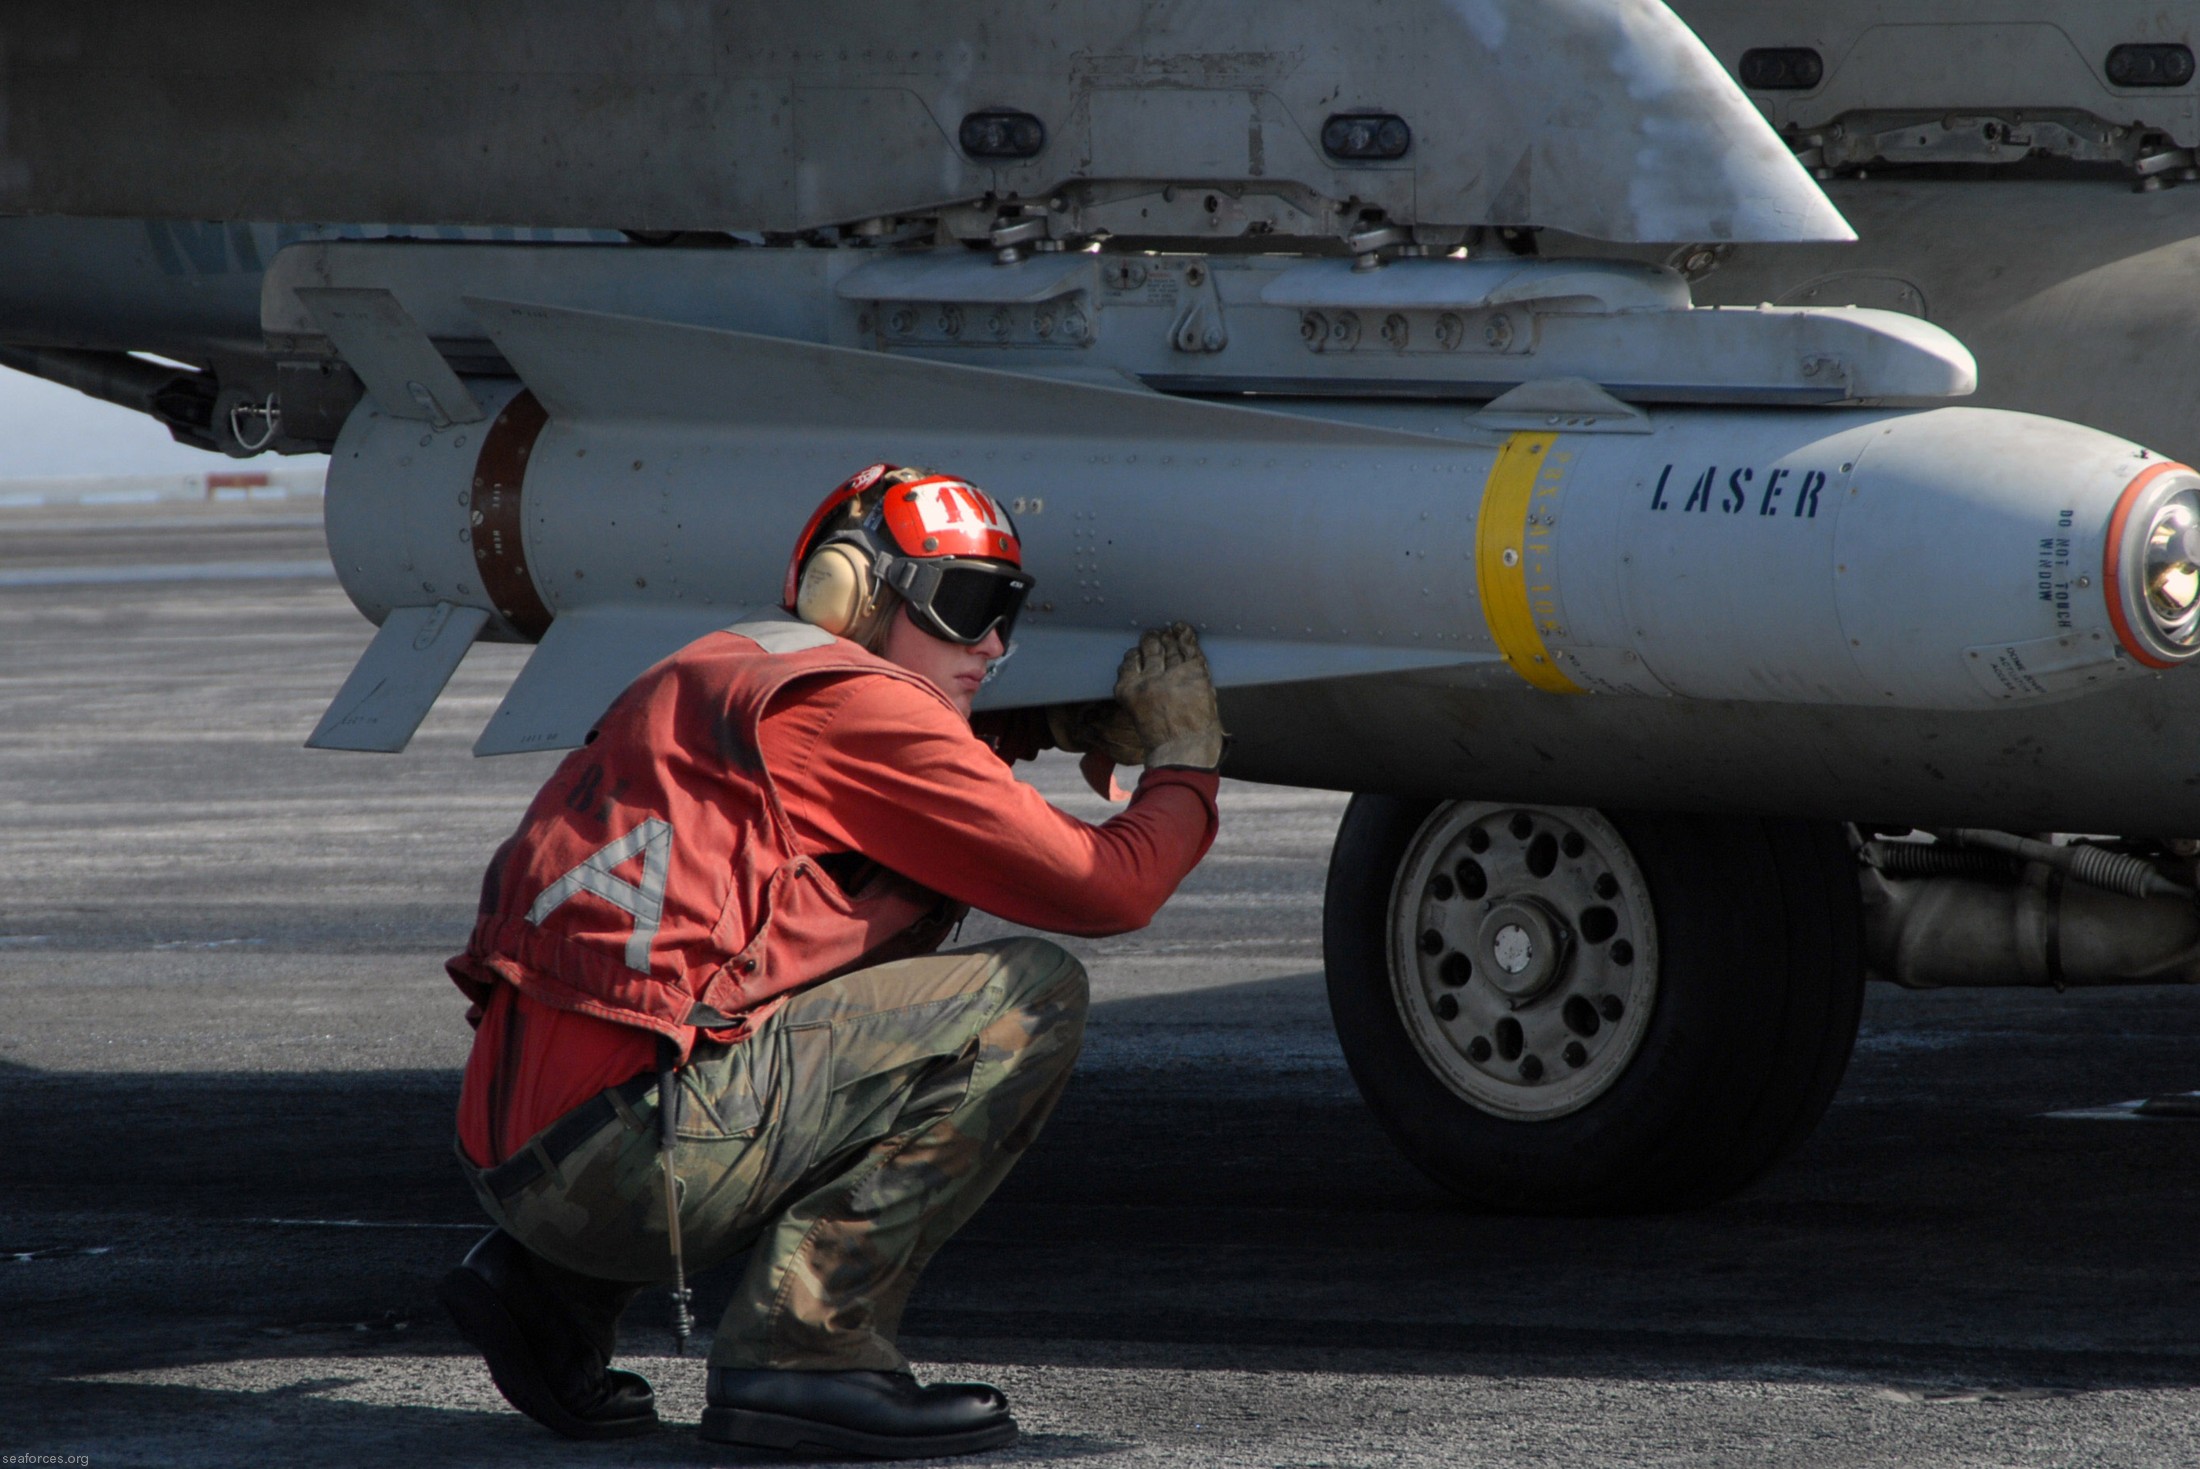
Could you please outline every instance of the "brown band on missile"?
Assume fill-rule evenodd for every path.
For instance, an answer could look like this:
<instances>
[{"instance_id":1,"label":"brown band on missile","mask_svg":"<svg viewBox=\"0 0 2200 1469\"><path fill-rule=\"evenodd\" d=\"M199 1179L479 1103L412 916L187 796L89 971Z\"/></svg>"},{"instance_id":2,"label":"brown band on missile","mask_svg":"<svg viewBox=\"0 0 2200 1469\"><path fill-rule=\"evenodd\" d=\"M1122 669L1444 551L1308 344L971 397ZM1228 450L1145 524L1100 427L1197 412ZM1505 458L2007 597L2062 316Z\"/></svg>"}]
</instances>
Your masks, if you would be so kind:
<instances>
[{"instance_id":1,"label":"brown band on missile","mask_svg":"<svg viewBox=\"0 0 2200 1469\"><path fill-rule=\"evenodd\" d=\"M553 620L525 561L522 510L524 479L536 442L548 416L532 392L523 390L507 404L488 430L479 453L472 487L470 536L485 590L497 612L515 633L527 641L538 641Z\"/></svg>"}]
</instances>

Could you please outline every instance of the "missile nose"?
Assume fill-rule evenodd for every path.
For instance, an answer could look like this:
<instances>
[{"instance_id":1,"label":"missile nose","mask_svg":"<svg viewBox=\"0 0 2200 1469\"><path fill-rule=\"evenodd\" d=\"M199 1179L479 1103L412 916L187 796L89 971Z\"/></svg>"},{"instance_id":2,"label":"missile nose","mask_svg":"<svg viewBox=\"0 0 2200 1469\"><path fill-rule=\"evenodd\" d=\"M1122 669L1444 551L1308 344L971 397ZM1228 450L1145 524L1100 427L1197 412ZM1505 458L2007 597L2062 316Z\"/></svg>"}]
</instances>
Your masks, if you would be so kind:
<instances>
[{"instance_id":1,"label":"missile nose","mask_svg":"<svg viewBox=\"0 0 2200 1469\"><path fill-rule=\"evenodd\" d=\"M2147 541L2144 568L2147 598L2165 621L2178 622L2190 616L2200 604L2200 516L2189 491L2166 503L2158 513Z\"/></svg>"},{"instance_id":2,"label":"missile nose","mask_svg":"<svg viewBox=\"0 0 2200 1469\"><path fill-rule=\"evenodd\" d=\"M2200 522L2187 522L2180 527L2167 518L2158 542L2149 544L2145 570L2147 599L2170 631L2191 618L2200 605Z\"/></svg>"},{"instance_id":3,"label":"missile nose","mask_svg":"<svg viewBox=\"0 0 2200 1469\"><path fill-rule=\"evenodd\" d=\"M2111 620L2125 649L2144 666L2164 669L2200 657L2200 476L2184 465L2166 462L2151 467L2126 486L2110 518L2104 580Z\"/></svg>"}]
</instances>

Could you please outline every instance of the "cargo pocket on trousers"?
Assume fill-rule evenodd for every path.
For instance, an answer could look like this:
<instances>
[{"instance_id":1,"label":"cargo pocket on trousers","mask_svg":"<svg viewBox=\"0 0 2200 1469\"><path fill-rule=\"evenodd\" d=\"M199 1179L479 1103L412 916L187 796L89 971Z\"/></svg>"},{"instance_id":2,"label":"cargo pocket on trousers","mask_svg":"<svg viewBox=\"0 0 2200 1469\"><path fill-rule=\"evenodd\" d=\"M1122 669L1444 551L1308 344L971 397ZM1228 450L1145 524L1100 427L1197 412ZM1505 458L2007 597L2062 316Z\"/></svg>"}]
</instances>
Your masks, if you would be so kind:
<instances>
[{"instance_id":1,"label":"cargo pocket on trousers","mask_svg":"<svg viewBox=\"0 0 2200 1469\"><path fill-rule=\"evenodd\" d=\"M775 1068L772 1046L759 1044L756 1036L728 1045L705 1042L698 1045L680 1074L682 1097L677 1135L684 1141L714 1141L753 1137L759 1130L772 1093Z\"/></svg>"}]
</instances>

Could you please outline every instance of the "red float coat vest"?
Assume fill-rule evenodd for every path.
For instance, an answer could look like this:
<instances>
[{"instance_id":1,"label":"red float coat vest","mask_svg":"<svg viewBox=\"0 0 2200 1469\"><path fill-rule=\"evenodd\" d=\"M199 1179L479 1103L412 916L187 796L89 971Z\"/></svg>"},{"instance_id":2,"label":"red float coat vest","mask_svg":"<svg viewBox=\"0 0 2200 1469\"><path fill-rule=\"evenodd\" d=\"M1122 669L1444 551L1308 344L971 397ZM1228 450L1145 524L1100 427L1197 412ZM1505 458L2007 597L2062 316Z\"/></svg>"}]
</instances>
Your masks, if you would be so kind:
<instances>
[{"instance_id":1,"label":"red float coat vest","mask_svg":"<svg viewBox=\"0 0 2200 1469\"><path fill-rule=\"evenodd\" d=\"M917 883L884 869L849 895L814 859L797 854L795 835L758 750L758 722L773 699L798 681L851 673L899 678L943 697L921 678L805 623L778 619L742 624L698 639L648 671L610 707L585 746L569 755L538 793L515 834L490 860L473 938L448 971L473 1001L484 1004L499 980L545 1004L652 1031L676 1042L683 1060L698 1027L735 1040L761 1020L760 1006L845 970L935 949L963 911Z\"/></svg>"}]
</instances>

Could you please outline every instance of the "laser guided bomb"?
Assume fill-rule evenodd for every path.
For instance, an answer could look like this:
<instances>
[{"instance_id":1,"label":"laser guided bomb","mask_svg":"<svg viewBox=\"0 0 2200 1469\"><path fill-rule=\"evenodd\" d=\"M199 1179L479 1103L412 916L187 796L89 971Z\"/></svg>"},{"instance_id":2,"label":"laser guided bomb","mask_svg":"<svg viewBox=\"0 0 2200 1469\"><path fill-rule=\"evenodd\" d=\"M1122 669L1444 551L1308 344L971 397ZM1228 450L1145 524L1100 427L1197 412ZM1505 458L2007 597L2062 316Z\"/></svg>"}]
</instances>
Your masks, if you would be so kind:
<instances>
[{"instance_id":1,"label":"laser guided bomb","mask_svg":"<svg viewBox=\"0 0 2200 1469\"><path fill-rule=\"evenodd\" d=\"M329 352L361 322L402 309L423 363L440 365L430 340L479 342L519 376L447 381L443 425L383 408L413 381L354 341L350 359L392 377L352 415L331 470L330 539L347 586L368 614L473 604L453 625L549 642L481 741L483 753L568 744L635 669L771 589L804 507L781 488L891 444L968 470L1019 501L1042 590L989 703L1103 696L1119 631L1179 610L1202 621L1225 685L1262 685L1417 669L1415 684L1904 711L2022 708L2141 682L2188 656L2190 474L2136 447L2066 423L1969 409L1779 408L1794 401L1931 400L1969 387L1969 359L1945 334L1894 313L1692 310L1670 271L1625 265L1400 261L1371 271L1263 257L1153 258L1128 272L1088 254L1001 263L812 252L791 262L762 252L655 252L717 321L750 326L789 290L830 299L835 311L813 340L476 296L516 266L495 247L297 246L269 277L271 337ZM370 749L400 746L436 688L375 658L315 739ZM1315 762L1381 759L1380 735L1327 749L1301 717L1242 737L1247 771L1350 786L1370 772ZM1011 329L965 344L939 334L895 344L896 320L977 310L943 298L986 290L1016 302ZM2061 816L2146 821L2159 798L2074 769L2044 800ZM1165 343L1182 303L1153 289L1168 271L1197 277L1231 343L1188 362ZM1790 766L1730 758L1702 804L1796 805ZM529 266L542 301L600 299L604 269L633 258L583 252ZM2009 782L1989 765L1919 814L1978 824ZM1416 754L1431 783L1471 777L1501 754ZM1058 316L1091 338L1071 379L1038 327ZM1403 346L1339 344L1366 316ZM1170 369L1175 395L1129 388L1154 365ZM1585 376L1626 372L1627 404ZM1536 344L1529 382L1508 334ZM1122 362L1113 388L1090 369ZM1419 400L1369 394L1397 383Z\"/></svg>"},{"instance_id":2,"label":"laser guided bomb","mask_svg":"<svg viewBox=\"0 0 2200 1469\"><path fill-rule=\"evenodd\" d=\"M338 440L330 477L329 543L348 593L372 619L448 602L442 624L543 640L543 648L477 746L482 754L570 745L640 666L773 596L804 507L781 490L888 442L908 457L965 465L1015 507L1041 585L987 705L1105 697L1125 633L1177 614L1197 620L1225 687L1418 669L1470 686L1638 697L1956 711L2051 701L2145 677L2195 656L2200 476L2135 446L2062 422L1985 410L1635 409L1581 381L1514 390L1485 409L1340 402L1289 414L558 308L469 300L475 318L521 377L477 384L479 418L437 428L363 404ZM401 746L435 689L392 677L415 651L401 622L333 706L315 742L358 749ZM1919 350L1907 367L1956 374L1954 357Z\"/></svg>"},{"instance_id":3,"label":"laser guided bomb","mask_svg":"<svg viewBox=\"0 0 2200 1469\"><path fill-rule=\"evenodd\" d=\"M1001 708L1103 696L1132 630L1184 616L1200 626L1234 735L1233 775L1358 792L1337 839L1324 914L1332 1010L1362 1091L1409 1156L1454 1187L1503 1207L1635 1207L1709 1197L1747 1181L1809 1129L1841 1075L1867 970L1905 983L2097 983L2194 976L2200 913L2169 837L2200 828L2200 789L2181 733L2199 712L2200 476L2141 445L2072 423L1959 405L1977 374L1960 341L1903 309L1698 305L1689 283L1711 261L1830 249L1851 232L1707 49L1643 0L1408 5L1344 13L1309 3L1191 14L1105 3L1041 20L976 2L910 15L868 4L713 10L677 34L646 7L539 8L521 49L475 31L456 68L438 27L371 30L288 13L219 33L183 24L121 54L64 7L29 8L105 70L45 66L52 49L5 48L25 124L1 143L0 205L29 212L262 220L219 235L225 291L178 291L175 224L0 220L0 254L162 262L160 289L112 298L81 271L61 302L0 299L18 361L175 418L194 403L253 407L221 444L329 448L328 533L344 589L380 629L311 739L330 749L399 750L476 638L539 644L476 745L482 754L570 747L636 672L694 636L775 605L787 547L821 487L880 457L950 467L991 489L1014 513L1039 589L984 701ZM298 67L342 83L239 126L205 79ZM434 228L303 229L307 216L568 232L554 238L436 240ZM155 344L199 375L151 382L125 349ZM2007 831L2133 832L2121 845L2043 846ZM233 266L259 281L257 319L225 317Z\"/></svg>"}]
</instances>

